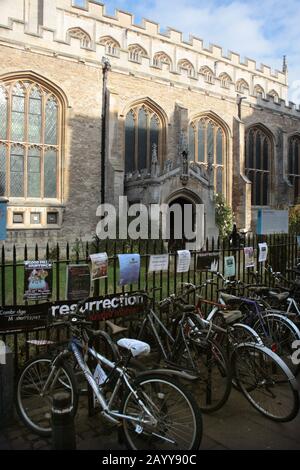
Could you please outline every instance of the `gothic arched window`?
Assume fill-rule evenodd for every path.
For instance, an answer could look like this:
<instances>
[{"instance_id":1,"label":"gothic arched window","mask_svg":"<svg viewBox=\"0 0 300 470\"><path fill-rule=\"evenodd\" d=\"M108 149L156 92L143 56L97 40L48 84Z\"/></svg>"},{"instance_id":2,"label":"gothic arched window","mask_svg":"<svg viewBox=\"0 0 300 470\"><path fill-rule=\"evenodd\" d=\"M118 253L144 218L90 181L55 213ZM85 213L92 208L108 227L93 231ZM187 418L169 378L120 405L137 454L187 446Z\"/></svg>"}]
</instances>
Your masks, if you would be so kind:
<instances>
[{"instance_id":1,"label":"gothic arched window","mask_svg":"<svg viewBox=\"0 0 300 470\"><path fill-rule=\"evenodd\" d=\"M6 82L0 85L0 195L12 198L18 198L59 199L59 171L60 139L59 129L61 117L61 104L57 97L45 87L30 80L21 80Z\"/></svg>"},{"instance_id":2,"label":"gothic arched window","mask_svg":"<svg viewBox=\"0 0 300 470\"><path fill-rule=\"evenodd\" d=\"M243 79L241 79L237 81L236 86L236 91L240 93L249 93L249 84Z\"/></svg>"},{"instance_id":3,"label":"gothic arched window","mask_svg":"<svg viewBox=\"0 0 300 470\"><path fill-rule=\"evenodd\" d=\"M232 81L231 77L226 73L221 73L219 77L222 89L223 88L229 88Z\"/></svg>"},{"instance_id":4,"label":"gothic arched window","mask_svg":"<svg viewBox=\"0 0 300 470\"><path fill-rule=\"evenodd\" d=\"M213 84L214 80L214 74L212 70L209 67L205 66L200 69L200 74L202 74L206 83L208 83Z\"/></svg>"},{"instance_id":5,"label":"gothic arched window","mask_svg":"<svg viewBox=\"0 0 300 470\"><path fill-rule=\"evenodd\" d=\"M105 46L105 53L112 56L119 57L120 49L120 45L116 40L109 36L105 36L100 39L100 44L104 46Z\"/></svg>"},{"instance_id":6,"label":"gothic arched window","mask_svg":"<svg viewBox=\"0 0 300 470\"><path fill-rule=\"evenodd\" d=\"M270 173L272 149L272 143L268 134L259 126L254 126L247 132L246 139L246 146L245 150L246 160L245 171L248 178L252 184L252 205L259 206L265 206L269 204Z\"/></svg>"},{"instance_id":7,"label":"gothic arched window","mask_svg":"<svg viewBox=\"0 0 300 470\"><path fill-rule=\"evenodd\" d=\"M300 136L296 135L297 136L293 136L289 139L288 150L288 177L290 182L294 188L294 203L298 203L300 194Z\"/></svg>"},{"instance_id":8,"label":"gothic arched window","mask_svg":"<svg viewBox=\"0 0 300 470\"><path fill-rule=\"evenodd\" d=\"M129 55L129 59L134 62L141 63L143 57L148 57L146 50L139 45L137 44L133 44L128 47Z\"/></svg>"},{"instance_id":9,"label":"gothic arched window","mask_svg":"<svg viewBox=\"0 0 300 470\"><path fill-rule=\"evenodd\" d=\"M150 169L152 155L155 154L160 161L162 146L162 121L158 114L146 104L141 104L134 107L127 113L125 121L125 172L130 173L141 170Z\"/></svg>"},{"instance_id":10,"label":"gothic arched window","mask_svg":"<svg viewBox=\"0 0 300 470\"><path fill-rule=\"evenodd\" d=\"M172 67L172 63L171 59L166 53L162 52L159 52L155 54L153 58L153 65L162 69L163 65L167 65L168 69L170 70Z\"/></svg>"},{"instance_id":11,"label":"gothic arched window","mask_svg":"<svg viewBox=\"0 0 300 470\"><path fill-rule=\"evenodd\" d=\"M280 102L279 101L279 95L275 90L271 90L268 94L273 100L276 103Z\"/></svg>"},{"instance_id":12,"label":"gothic arched window","mask_svg":"<svg viewBox=\"0 0 300 470\"><path fill-rule=\"evenodd\" d=\"M263 98L265 97L265 93L263 88L259 85L255 85L254 90L254 96L258 97Z\"/></svg>"},{"instance_id":13,"label":"gothic arched window","mask_svg":"<svg viewBox=\"0 0 300 470\"><path fill-rule=\"evenodd\" d=\"M224 170L226 162L226 135L223 127L213 119L207 116L203 116L194 120L190 125L189 130L189 151L190 157L202 167L213 172L213 180L216 192L219 193L223 193L225 188L225 177Z\"/></svg>"},{"instance_id":14,"label":"gothic arched window","mask_svg":"<svg viewBox=\"0 0 300 470\"><path fill-rule=\"evenodd\" d=\"M78 27L73 27L75 28L71 28L67 31L67 35L68 39L73 38L80 40L80 46L86 48L90 48L91 46L91 38L87 32Z\"/></svg>"},{"instance_id":15,"label":"gothic arched window","mask_svg":"<svg viewBox=\"0 0 300 470\"><path fill-rule=\"evenodd\" d=\"M179 73L182 72L184 72L189 77L195 77L195 71L194 67L190 61L186 59L181 59L178 63L178 67Z\"/></svg>"}]
</instances>

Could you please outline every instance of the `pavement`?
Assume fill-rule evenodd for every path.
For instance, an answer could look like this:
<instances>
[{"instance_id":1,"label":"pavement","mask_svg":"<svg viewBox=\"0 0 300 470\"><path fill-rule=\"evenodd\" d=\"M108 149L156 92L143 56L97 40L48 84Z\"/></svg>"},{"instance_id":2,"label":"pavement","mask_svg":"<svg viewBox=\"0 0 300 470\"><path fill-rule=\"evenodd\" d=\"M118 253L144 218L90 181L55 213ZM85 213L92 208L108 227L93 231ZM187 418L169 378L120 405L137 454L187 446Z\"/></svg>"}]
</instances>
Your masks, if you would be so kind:
<instances>
[{"instance_id":1,"label":"pavement","mask_svg":"<svg viewBox=\"0 0 300 470\"><path fill-rule=\"evenodd\" d=\"M233 389L228 401L221 410L209 415L203 415L203 437L200 450L300 450L300 412L292 422L286 423L276 423L263 416L237 391ZM80 405L75 421L77 445L78 450L126 450L124 446L118 442L116 429L104 420L97 414L89 418L87 410L87 397L82 396L80 400ZM51 440L41 438L29 431L16 417L10 425L0 431L0 450L51 450Z\"/></svg>"}]
</instances>

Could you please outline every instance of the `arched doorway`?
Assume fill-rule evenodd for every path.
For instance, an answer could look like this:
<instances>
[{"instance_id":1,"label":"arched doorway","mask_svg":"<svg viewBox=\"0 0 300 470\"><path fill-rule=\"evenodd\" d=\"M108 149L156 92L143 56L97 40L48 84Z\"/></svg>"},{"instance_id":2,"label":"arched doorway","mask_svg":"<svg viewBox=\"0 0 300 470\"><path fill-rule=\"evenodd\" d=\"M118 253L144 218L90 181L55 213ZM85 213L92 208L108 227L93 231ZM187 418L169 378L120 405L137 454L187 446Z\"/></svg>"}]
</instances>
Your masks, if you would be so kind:
<instances>
[{"instance_id":1,"label":"arched doorway","mask_svg":"<svg viewBox=\"0 0 300 470\"><path fill-rule=\"evenodd\" d=\"M196 236L192 235L199 229L204 231L204 227L197 227L196 224L204 225L204 210L203 213L203 220L201 221L197 220L196 204L202 204L200 198L191 196L187 193L178 193L169 199L168 203L170 212L168 221L169 223L169 236L168 247L170 252L185 249L187 248L187 244L196 243Z\"/></svg>"}]
</instances>

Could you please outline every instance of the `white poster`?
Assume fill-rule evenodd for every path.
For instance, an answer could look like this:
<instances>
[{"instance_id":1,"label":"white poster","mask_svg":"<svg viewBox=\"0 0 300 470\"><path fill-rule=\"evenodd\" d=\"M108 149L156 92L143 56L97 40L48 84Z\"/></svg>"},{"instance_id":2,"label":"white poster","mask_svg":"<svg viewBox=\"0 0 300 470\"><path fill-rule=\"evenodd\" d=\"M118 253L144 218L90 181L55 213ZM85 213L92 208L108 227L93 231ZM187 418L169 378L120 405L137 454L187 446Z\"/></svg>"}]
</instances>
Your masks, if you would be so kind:
<instances>
[{"instance_id":1,"label":"white poster","mask_svg":"<svg viewBox=\"0 0 300 470\"><path fill-rule=\"evenodd\" d=\"M255 266L254 255L254 251L253 247L244 247L245 263L245 268L251 268Z\"/></svg>"},{"instance_id":2,"label":"white poster","mask_svg":"<svg viewBox=\"0 0 300 470\"><path fill-rule=\"evenodd\" d=\"M267 259L268 251L268 247L267 243L259 243L259 262L265 262Z\"/></svg>"},{"instance_id":3,"label":"white poster","mask_svg":"<svg viewBox=\"0 0 300 470\"><path fill-rule=\"evenodd\" d=\"M148 272L165 271L169 270L168 269L169 261L169 257L168 253L163 255L152 255L150 256L150 260Z\"/></svg>"},{"instance_id":4,"label":"white poster","mask_svg":"<svg viewBox=\"0 0 300 470\"><path fill-rule=\"evenodd\" d=\"M235 276L235 260L234 256L224 257L224 277L230 277Z\"/></svg>"},{"instance_id":5,"label":"white poster","mask_svg":"<svg viewBox=\"0 0 300 470\"><path fill-rule=\"evenodd\" d=\"M93 281L97 279L104 278L108 277L108 257L107 253L96 253L98 254L94 254L90 255L91 263L92 263L91 274L91 280Z\"/></svg>"},{"instance_id":6,"label":"white poster","mask_svg":"<svg viewBox=\"0 0 300 470\"><path fill-rule=\"evenodd\" d=\"M190 268L191 258L191 254L189 250L178 250L177 252L178 256L177 261L177 273L181 273L188 272Z\"/></svg>"}]
</instances>

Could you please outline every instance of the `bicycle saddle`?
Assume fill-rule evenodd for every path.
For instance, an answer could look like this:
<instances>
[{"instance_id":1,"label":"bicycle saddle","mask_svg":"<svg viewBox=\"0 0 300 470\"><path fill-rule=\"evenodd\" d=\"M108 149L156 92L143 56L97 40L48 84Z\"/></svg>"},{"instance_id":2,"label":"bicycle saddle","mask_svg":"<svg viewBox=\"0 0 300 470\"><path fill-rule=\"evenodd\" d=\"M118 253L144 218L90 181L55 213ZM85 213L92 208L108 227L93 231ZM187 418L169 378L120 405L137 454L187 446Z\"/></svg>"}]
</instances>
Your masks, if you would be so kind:
<instances>
[{"instance_id":1,"label":"bicycle saddle","mask_svg":"<svg viewBox=\"0 0 300 470\"><path fill-rule=\"evenodd\" d=\"M240 298L234 295L229 294L221 292L220 296L225 302L226 304L226 302L235 301L240 301Z\"/></svg>"},{"instance_id":2,"label":"bicycle saddle","mask_svg":"<svg viewBox=\"0 0 300 470\"><path fill-rule=\"evenodd\" d=\"M107 324L111 331L112 336L117 334L128 330L128 328L117 325L112 322L107 320L105 323Z\"/></svg>"},{"instance_id":3,"label":"bicycle saddle","mask_svg":"<svg viewBox=\"0 0 300 470\"><path fill-rule=\"evenodd\" d=\"M271 291L269 291L269 296L273 298L274 298L280 302L282 302L286 300L289 296L290 295L289 292L285 292L279 293Z\"/></svg>"},{"instance_id":4,"label":"bicycle saddle","mask_svg":"<svg viewBox=\"0 0 300 470\"><path fill-rule=\"evenodd\" d=\"M151 349L149 344L138 340L127 338L123 338L119 340L118 339L117 344L118 346L128 350L130 351L133 357L139 357L137 356L147 355L150 353Z\"/></svg>"},{"instance_id":5,"label":"bicycle saddle","mask_svg":"<svg viewBox=\"0 0 300 470\"><path fill-rule=\"evenodd\" d=\"M238 310L234 311L221 311L221 313L227 325L228 324L232 324L234 323L242 317L242 312Z\"/></svg>"}]
</instances>

